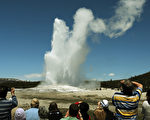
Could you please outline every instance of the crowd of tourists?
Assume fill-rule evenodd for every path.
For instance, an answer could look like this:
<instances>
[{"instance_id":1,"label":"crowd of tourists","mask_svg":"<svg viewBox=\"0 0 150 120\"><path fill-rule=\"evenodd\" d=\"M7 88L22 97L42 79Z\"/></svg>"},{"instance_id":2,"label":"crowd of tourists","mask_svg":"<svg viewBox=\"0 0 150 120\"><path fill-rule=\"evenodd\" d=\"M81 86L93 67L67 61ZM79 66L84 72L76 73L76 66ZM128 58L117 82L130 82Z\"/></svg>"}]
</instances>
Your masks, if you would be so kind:
<instances>
[{"instance_id":1,"label":"crowd of tourists","mask_svg":"<svg viewBox=\"0 0 150 120\"><path fill-rule=\"evenodd\" d=\"M121 83L121 91L119 92L115 92L113 96L112 97L112 103L115 107L116 112L112 112L109 108L109 103L107 99L104 99L98 102L97 108L94 110L91 117L88 112L89 112L89 105L87 102L81 101L74 103L73 103L69 106L68 110L64 116L57 106L57 103L53 102L49 103L49 107L47 110L44 106L40 106L39 101L37 98L33 98L31 101L29 109L25 110L22 108L17 108L13 117L12 119L11 113L12 109L18 106L18 103L17 98L15 95L15 88L11 88L11 97L10 99L6 99L8 88L3 86L0 87L0 120L13 120L11 119L18 120L93 120L137 120L138 112L138 104L140 100L143 88L143 85L137 82L132 81L128 80L123 80L119 83ZM146 100L143 102L142 107L143 120L150 120L150 90L148 90L146 94Z\"/></svg>"}]
</instances>

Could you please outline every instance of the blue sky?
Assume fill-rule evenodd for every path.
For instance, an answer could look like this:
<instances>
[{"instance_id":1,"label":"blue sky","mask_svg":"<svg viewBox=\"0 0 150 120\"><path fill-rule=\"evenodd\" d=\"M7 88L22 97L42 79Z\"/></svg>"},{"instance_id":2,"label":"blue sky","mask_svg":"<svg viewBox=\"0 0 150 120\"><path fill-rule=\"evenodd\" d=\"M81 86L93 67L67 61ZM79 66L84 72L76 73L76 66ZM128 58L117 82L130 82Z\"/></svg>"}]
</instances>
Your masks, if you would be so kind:
<instances>
[{"instance_id":1,"label":"blue sky","mask_svg":"<svg viewBox=\"0 0 150 120\"><path fill-rule=\"evenodd\" d=\"M40 75L44 70L44 55L47 51L51 50L51 42L53 31L53 27L54 19L57 18L64 20L71 30L74 21L73 17L78 9L84 7L92 10L93 13L96 18L108 19L114 15L115 9L117 5L118 0L52 0L12 0L6 0L4 1L0 1L0 77L6 77L24 79L42 79ZM149 37L150 31L150 3L148 0L143 7L143 11L141 15L133 24L133 26L122 35L116 38L110 38L102 34L97 34L91 33L88 38L87 43L90 50L89 54L87 55L85 63L83 64L83 68L85 72L85 76L89 79L107 80L112 79L117 79L128 78L132 76L141 74L150 71L150 46L149 48L150 41Z\"/></svg>"}]
</instances>

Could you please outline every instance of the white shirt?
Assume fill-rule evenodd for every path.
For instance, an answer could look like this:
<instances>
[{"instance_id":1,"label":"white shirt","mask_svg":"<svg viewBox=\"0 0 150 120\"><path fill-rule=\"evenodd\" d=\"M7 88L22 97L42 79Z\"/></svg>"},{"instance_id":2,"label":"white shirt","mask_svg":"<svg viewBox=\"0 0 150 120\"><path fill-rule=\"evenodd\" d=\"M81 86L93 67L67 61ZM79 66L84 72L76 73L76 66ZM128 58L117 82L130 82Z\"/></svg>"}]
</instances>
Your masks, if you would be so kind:
<instances>
[{"instance_id":1,"label":"white shirt","mask_svg":"<svg viewBox=\"0 0 150 120\"><path fill-rule=\"evenodd\" d=\"M144 101L142 105L142 112L144 115L144 120L150 120L150 103L149 105L148 101Z\"/></svg>"}]
</instances>

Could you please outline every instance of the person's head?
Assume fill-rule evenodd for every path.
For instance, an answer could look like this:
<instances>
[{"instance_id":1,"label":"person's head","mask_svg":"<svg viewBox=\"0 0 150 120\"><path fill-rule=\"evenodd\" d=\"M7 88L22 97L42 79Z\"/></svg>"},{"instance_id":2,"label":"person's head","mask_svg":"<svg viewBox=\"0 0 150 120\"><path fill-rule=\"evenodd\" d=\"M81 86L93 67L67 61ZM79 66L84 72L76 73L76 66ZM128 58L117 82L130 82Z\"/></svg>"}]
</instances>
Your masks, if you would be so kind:
<instances>
[{"instance_id":1,"label":"person's head","mask_svg":"<svg viewBox=\"0 0 150 120\"><path fill-rule=\"evenodd\" d=\"M88 120L89 118L89 117L88 113L87 113L89 109L89 105L85 102L81 102L79 105L80 113L81 113L84 120Z\"/></svg>"},{"instance_id":2,"label":"person's head","mask_svg":"<svg viewBox=\"0 0 150 120\"><path fill-rule=\"evenodd\" d=\"M105 99L100 102L102 107L105 109L108 109L109 105L109 104L108 100Z\"/></svg>"},{"instance_id":3,"label":"person's head","mask_svg":"<svg viewBox=\"0 0 150 120\"><path fill-rule=\"evenodd\" d=\"M6 87L2 87L4 86L0 87L0 98L6 98L8 90L8 88Z\"/></svg>"},{"instance_id":4,"label":"person's head","mask_svg":"<svg viewBox=\"0 0 150 120\"><path fill-rule=\"evenodd\" d=\"M133 83L129 80L126 80L122 83L121 84L122 90L125 95L132 95L133 93L134 87Z\"/></svg>"},{"instance_id":5,"label":"person's head","mask_svg":"<svg viewBox=\"0 0 150 120\"><path fill-rule=\"evenodd\" d=\"M69 108L69 115L72 117L76 117L78 113L79 109L78 105L76 104L71 104Z\"/></svg>"},{"instance_id":6,"label":"person's head","mask_svg":"<svg viewBox=\"0 0 150 120\"><path fill-rule=\"evenodd\" d=\"M105 120L106 115L105 111L101 108L96 108L98 109L95 109L93 114L94 120Z\"/></svg>"},{"instance_id":7,"label":"person's head","mask_svg":"<svg viewBox=\"0 0 150 120\"><path fill-rule=\"evenodd\" d=\"M148 92L146 94L148 103L150 104L150 89L146 91Z\"/></svg>"},{"instance_id":8,"label":"person's head","mask_svg":"<svg viewBox=\"0 0 150 120\"><path fill-rule=\"evenodd\" d=\"M42 118L45 119L43 118L48 117L48 113L45 107L46 106L40 106L38 112L38 113L41 119Z\"/></svg>"},{"instance_id":9,"label":"person's head","mask_svg":"<svg viewBox=\"0 0 150 120\"><path fill-rule=\"evenodd\" d=\"M22 108L18 108L15 113L15 120L26 120L25 112Z\"/></svg>"},{"instance_id":10,"label":"person's head","mask_svg":"<svg viewBox=\"0 0 150 120\"><path fill-rule=\"evenodd\" d=\"M38 108L39 106L39 100L37 98L33 98L31 102L31 108Z\"/></svg>"},{"instance_id":11,"label":"person's head","mask_svg":"<svg viewBox=\"0 0 150 120\"><path fill-rule=\"evenodd\" d=\"M79 106L80 112L82 113L83 112L87 112L89 109L89 105L85 102L81 102Z\"/></svg>"},{"instance_id":12,"label":"person's head","mask_svg":"<svg viewBox=\"0 0 150 120\"><path fill-rule=\"evenodd\" d=\"M57 104L55 102L51 102L49 106L49 111L58 110Z\"/></svg>"}]
</instances>

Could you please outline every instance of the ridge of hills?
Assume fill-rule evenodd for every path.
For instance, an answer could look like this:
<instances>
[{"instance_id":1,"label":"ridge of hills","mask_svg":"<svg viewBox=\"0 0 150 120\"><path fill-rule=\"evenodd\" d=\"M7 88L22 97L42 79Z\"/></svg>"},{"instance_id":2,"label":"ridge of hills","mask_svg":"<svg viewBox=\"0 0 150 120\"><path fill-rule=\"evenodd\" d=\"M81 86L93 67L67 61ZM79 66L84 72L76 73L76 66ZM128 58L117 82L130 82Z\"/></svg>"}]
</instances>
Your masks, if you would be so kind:
<instances>
[{"instance_id":1,"label":"ridge of hills","mask_svg":"<svg viewBox=\"0 0 150 120\"><path fill-rule=\"evenodd\" d=\"M146 90L150 89L150 72L146 72L146 73L135 76L128 78L129 80L138 82L142 84L143 84L143 91L148 91ZM120 84L120 80L111 80L109 81L102 81L101 83L101 87L108 88L113 88L111 89L118 88L119 88Z\"/></svg>"}]
</instances>

